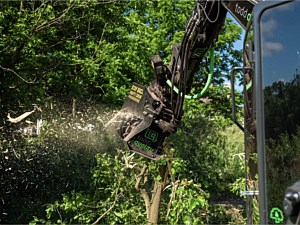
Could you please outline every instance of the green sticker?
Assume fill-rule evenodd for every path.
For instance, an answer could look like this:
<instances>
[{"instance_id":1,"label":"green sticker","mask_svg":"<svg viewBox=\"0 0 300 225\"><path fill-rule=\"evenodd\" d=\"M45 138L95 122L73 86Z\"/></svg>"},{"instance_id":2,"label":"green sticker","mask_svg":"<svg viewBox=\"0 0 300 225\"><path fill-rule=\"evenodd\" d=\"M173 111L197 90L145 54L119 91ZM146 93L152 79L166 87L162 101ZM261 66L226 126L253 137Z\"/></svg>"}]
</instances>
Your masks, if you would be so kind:
<instances>
[{"instance_id":1,"label":"green sticker","mask_svg":"<svg viewBox=\"0 0 300 225\"><path fill-rule=\"evenodd\" d=\"M147 152L148 152L152 153L156 151L148 145L140 142L136 140L135 142L134 140L134 145L139 148Z\"/></svg>"},{"instance_id":2,"label":"green sticker","mask_svg":"<svg viewBox=\"0 0 300 225\"><path fill-rule=\"evenodd\" d=\"M152 142L156 142L158 137L158 133L152 130L148 129L147 128L145 135L144 134L145 138L146 138L152 141Z\"/></svg>"},{"instance_id":3,"label":"green sticker","mask_svg":"<svg viewBox=\"0 0 300 225\"><path fill-rule=\"evenodd\" d=\"M272 209L270 213L270 218L277 224L281 223L284 219L283 213L282 210L278 209L280 208L275 207L273 208Z\"/></svg>"}]
</instances>

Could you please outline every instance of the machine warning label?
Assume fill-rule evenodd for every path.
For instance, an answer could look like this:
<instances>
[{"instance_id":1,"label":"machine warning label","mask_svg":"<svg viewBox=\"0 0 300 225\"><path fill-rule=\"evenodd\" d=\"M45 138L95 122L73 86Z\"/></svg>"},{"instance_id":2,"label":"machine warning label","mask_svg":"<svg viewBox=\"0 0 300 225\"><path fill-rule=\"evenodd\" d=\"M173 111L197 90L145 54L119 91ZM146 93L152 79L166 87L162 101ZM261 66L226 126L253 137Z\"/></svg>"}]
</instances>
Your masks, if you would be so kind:
<instances>
[{"instance_id":1,"label":"machine warning label","mask_svg":"<svg viewBox=\"0 0 300 225\"><path fill-rule=\"evenodd\" d=\"M128 97L132 100L138 103L139 103L143 95L143 89L138 87L134 85L133 85L131 89Z\"/></svg>"}]
</instances>

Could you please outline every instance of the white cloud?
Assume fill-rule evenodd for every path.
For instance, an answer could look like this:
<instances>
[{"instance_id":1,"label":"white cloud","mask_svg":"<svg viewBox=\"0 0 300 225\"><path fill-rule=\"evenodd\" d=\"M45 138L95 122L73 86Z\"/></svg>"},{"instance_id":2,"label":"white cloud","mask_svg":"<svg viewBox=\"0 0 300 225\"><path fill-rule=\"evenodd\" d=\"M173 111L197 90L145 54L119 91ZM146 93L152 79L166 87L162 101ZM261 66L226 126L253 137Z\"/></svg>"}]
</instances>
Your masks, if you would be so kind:
<instances>
[{"instance_id":1,"label":"white cloud","mask_svg":"<svg viewBox=\"0 0 300 225\"><path fill-rule=\"evenodd\" d=\"M272 37L273 35L274 28L275 30L277 27L277 21L274 19L272 18L268 20L267 21L262 23L262 29L263 27L262 32L263 36Z\"/></svg>"},{"instance_id":2,"label":"white cloud","mask_svg":"<svg viewBox=\"0 0 300 225\"><path fill-rule=\"evenodd\" d=\"M281 43L277 42L266 42L266 40L263 44L263 54L264 56L268 56L272 55L275 52L279 52L283 50L283 45Z\"/></svg>"},{"instance_id":3,"label":"white cloud","mask_svg":"<svg viewBox=\"0 0 300 225\"><path fill-rule=\"evenodd\" d=\"M274 33L277 29L278 25L276 20L273 18L268 19L270 20L265 21L262 25L262 33L263 43L262 48L263 56L270 56L275 52L279 52L283 50L283 44L279 42L273 41L268 41L270 40L274 37Z\"/></svg>"}]
</instances>

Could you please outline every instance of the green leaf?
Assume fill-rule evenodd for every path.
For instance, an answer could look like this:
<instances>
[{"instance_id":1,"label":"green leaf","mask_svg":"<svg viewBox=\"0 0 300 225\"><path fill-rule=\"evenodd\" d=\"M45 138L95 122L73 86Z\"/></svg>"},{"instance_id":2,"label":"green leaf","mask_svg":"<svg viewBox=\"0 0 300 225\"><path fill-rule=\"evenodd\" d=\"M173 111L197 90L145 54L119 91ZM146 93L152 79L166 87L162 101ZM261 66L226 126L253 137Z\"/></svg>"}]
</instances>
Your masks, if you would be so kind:
<instances>
[{"instance_id":1,"label":"green leaf","mask_svg":"<svg viewBox=\"0 0 300 225\"><path fill-rule=\"evenodd\" d=\"M191 221L189 216L188 215L184 215L183 218L183 220L184 224L189 225L191 224Z\"/></svg>"}]
</instances>

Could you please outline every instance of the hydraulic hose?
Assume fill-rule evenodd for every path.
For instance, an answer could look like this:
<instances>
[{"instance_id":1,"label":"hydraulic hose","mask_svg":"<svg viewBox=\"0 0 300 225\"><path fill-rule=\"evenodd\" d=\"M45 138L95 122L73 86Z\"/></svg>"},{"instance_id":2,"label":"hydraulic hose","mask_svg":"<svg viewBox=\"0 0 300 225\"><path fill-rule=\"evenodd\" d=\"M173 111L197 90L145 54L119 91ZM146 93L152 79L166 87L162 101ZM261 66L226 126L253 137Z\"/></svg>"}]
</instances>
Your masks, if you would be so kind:
<instances>
[{"instance_id":1,"label":"hydraulic hose","mask_svg":"<svg viewBox=\"0 0 300 225\"><path fill-rule=\"evenodd\" d=\"M197 99L202 97L207 91L212 81L214 68L214 47L212 47L210 53L210 74L209 72L208 77L205 85L203 89L198 93L194 95L184 95L185 99ZM168 78L167 83L169 86L169 87L173 88L173 91L178 94L179 94L179 89L175 86L173 85L171 79L170 81Z\"/></svg>"}]
</instances>

